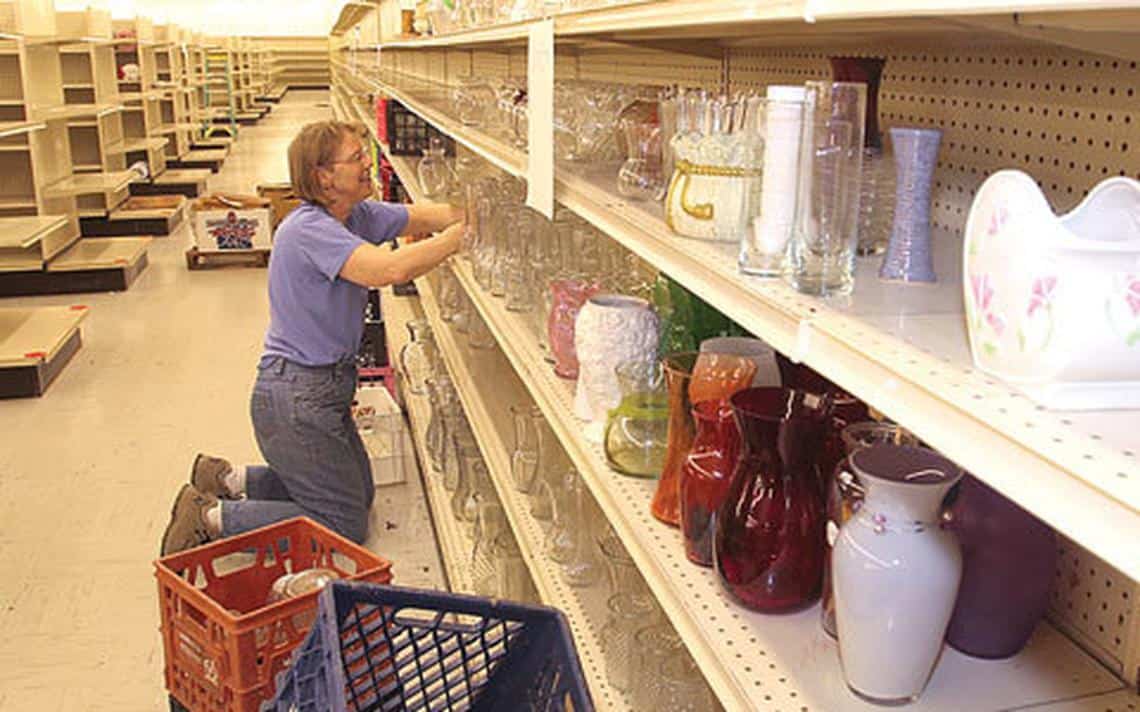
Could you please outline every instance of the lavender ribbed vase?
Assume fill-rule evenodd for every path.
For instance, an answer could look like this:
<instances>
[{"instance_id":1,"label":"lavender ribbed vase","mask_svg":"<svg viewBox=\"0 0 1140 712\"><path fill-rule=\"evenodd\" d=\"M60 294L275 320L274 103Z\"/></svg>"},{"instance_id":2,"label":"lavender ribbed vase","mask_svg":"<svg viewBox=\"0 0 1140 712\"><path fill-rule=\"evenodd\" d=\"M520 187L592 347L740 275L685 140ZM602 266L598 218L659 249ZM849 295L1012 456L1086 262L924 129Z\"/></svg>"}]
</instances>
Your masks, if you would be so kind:
<instances>
[{"instance_id":1,"label":"lavender ribbed vase","mask_svg":"<svg viewBox=\"0 0 1140 712\"><path fill-rule=\"evenodd\" d=\"M936 166L942 131L935 129L903 128L890 128L896 167L896 190L894 219L889 244L879 275L884 280L912 282L936 282L930 232L930 206L933 175Z\"/></svg>"}]
</instances>

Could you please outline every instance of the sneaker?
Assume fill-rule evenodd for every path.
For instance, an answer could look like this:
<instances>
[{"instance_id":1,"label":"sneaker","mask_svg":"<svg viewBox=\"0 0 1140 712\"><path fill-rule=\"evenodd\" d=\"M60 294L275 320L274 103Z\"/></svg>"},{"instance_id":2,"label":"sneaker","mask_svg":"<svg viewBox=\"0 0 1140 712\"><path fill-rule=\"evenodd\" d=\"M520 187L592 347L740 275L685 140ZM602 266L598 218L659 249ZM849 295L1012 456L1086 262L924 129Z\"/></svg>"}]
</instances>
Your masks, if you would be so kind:
<instances>
[{"instance_id":1,"label":"sneaker","mask_svg":"<svg viewBox=\"0 0 1140 712\"><path fill-rule=\"evenodd\" d=\"M165 531L162 539L160 556L166 556L207 543L211 538L209 534L204 513L218 502L218 498L208 493L201 492L191 484L185 484L178 493L171 512L171 519Z\"/></svg>"},{"instance_id":2,"label":"sneaker","mask_svg":"<svg viewBox=\"0 0 1140 712\"><path fill-rule=\"evenodd\" d=\"M196 457L192 466L190 481L193 486L203 493L209 494L217 498L234 499L225 483L225 477L233 471L231 463L227 460L199 453Z\"/></svg>"}]
</instances>

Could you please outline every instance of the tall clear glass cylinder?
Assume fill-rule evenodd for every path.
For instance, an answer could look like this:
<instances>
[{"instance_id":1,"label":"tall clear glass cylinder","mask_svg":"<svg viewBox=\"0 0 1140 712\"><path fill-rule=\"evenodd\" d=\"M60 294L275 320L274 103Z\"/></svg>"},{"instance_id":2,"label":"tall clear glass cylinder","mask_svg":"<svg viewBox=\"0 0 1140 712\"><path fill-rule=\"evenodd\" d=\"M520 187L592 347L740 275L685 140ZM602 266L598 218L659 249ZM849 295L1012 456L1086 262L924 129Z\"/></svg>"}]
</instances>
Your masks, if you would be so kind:
<instances>
[{"instance_id":1,"label":"tall clear glass cylinder","mask_svg":"<svg viewBox=\"0 0 1140 712\"><path fill-rule=\"evenodd\" d=\"M858 240L860 185L862 171L866 92L866 84L847 82L807 82L811 118L805 117L806 142L801 153L800 182L792 239L788 252L789 265L785 273L790 284L800 292L820 296L851 293L854 286L854 262Z\"/></svg>"}]
</instances>

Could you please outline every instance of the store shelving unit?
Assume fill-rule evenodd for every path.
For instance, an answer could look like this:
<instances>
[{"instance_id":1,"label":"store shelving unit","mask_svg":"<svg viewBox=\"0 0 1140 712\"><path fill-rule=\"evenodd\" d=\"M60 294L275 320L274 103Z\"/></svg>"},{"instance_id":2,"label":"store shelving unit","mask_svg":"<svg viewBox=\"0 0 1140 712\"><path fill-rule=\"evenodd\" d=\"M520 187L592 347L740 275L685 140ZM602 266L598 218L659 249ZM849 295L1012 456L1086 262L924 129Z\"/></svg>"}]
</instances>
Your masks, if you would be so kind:
<instances>
[{"instance_id":1,"label":"store shelving unit","mask_svg":"<svg viewBox=\"0 0 1140 712\"><path fill-rule=\"evenodd\" d=\"M0 308L0 398L41 396L81 346L80 325L88 313L86 306L77 305L69 307Z\"/></svg>"},{"instance_id":2,"label":"store shelving unit","mask_svg":"<svg viewBox=\"0 0 1140 712\"><path fill-rule=\"evenodd\" d=\"M164 90L158 87L157 53L158 47L153 23L144 16L131 19L113 20L116 64L120 99L124 107L122 118L126 150L125 159L128 167L140 161L147 167L147 178L160 176L167 168L166 147L170 140L163 118L162 103ZM126 70L132 65L138 67L138 77L132 77Z\"/></svg>"},{"instance_id":3,"label":"store shelving unit","mask_svg":"<svg viewBox=\"0 0 1140 712\"><path fill-rule=\"evenodd\" d=\"M111 114L94 101L103 99L110 83L105 76L84 81L73 75L67 83L91 92L83 103L65 105L64 72L66 51L80 42L88 58L90 48L108 45L107 35L96 28L107 19L94 11L78 16L65 15L60 25L50 1L24 0L12 6L11 23L2 29L7 39L0 40L0 62L6 63L2 90L6 100L0 132L0 230L6 234L0 252L0 296L124 289L145 266L145 242L131 242L133 262L125 262L120 254L101 256L105 259L86 259L82 275L68 267L86 249L80 241L79 216L96 212L105 216L108 206L118 205L134 175L126 171L102 170L102 150L114 159L113 144L98 143L100 154L91 153L89 172L74 172L71 133L76 128L94 127L97 141L101 121ZM89 144L78 149L92 151Z\"/></svg>"},{"instance_id":4,"label":"store shelving unit","mask_svg":"<svg viewBox=\"0 0 1140 712\"><path fill-rule=\"evenodd\" d=\"M1129 98L1135 90L1135 51L1140 13L1123 3L1048 2L1002 7L990 2L965 3L700 2L668 0L556 16L558 77L739 89L828 77L828 56L862 54L888 58L879 111L883 124L938 126L946 132L933 205L940 286L928 289L881 284L875 278L876 260L861 261L855 294L848 300L820 300L800 295L778 281L747 279L736 273L734 249L677 237L666 227L659 206L624 201L613 187L616 166L557 166L556 199L792 358L808 364L899 422L1066 536L1050 625L1041 627L1029 649L1009 663L983 663L947 652L916 709L998 709L1033 704L1048 710L1105 710L1139 703L1114 674L1134 684L1140 670L1140 564L1134 545L1140 538L1140 446L1135 427L1140 411L1056 413L1035 407L1013 387L974 371L967 349L961 299L960 230L973 192L984 176L1008 164L1025 166L1059 207L1071 205L1103 174L1140 172L1130 145L1140 138ZM726 601L712 575L685 564L676 532L657 524L646 512L652 487L610 472L596 446L583 440L569 404L570 389L549 372L519 320L477 289L462 263L456 272L498 340L510 367L545 414L727 709L861 709L845 690L832 643L817 631L816 611L781 617L755 616ZM527 177L526 153L455 120L448 103L448 85L461 73L516 77L526 71L526 38L533 23L521 23L436 38L382 42L383 71L375 70L375 46L334 48L334 106L347 117L358 113L350 99L359 92L386 93L504 171ZM405 185L416 182L411 162L392 160ZM1053 140L1058 130L1080 148ZM422 295L430 318L430 288Z\"/></svg>"},{"instance_id":5,"label":"store shelving unit","mask_svg":"<svg viewBox=\"0 0 1140 712\"><path fill-rule=\"evenodd\" d=\"M194 90L187 82L187 73L185 45L185 31L175 25L155 25L156 89L162 91L159 106L161 117L161 127L158 133L168 139L165 150L168 161L176 161L184 157L192 148L193 138L197 129L191 107Z\"/></svg>"},{"instance_id":6,"label":"store shelving unit","mask_svg":"<svg viewBox=\"0 0 1140 712\"><path fill-rule=\"evenodd\" d=\"M258 36L251 38L254 48L268 50L267 63L267 71L270 76L271 86L268 96L272 98L278 98L289 88L327 88L330 84L328 38L323 36Z\"/></svg>"},{"instance_id":7,"label":"store shelving unit","mask_svg":"<svg viewBox=\"0 0 1140 712\"><path fill-rule=\"evenodd\" d=\"M403 395L425 490L449 587L453 592L474 593L472 565L472 544L453 515L449 492L443 487L440 475L432 473L427 447L427 431L430 419L430 405L426 395L416 395L404 391ZM381 304L385 323L400 324L424 317L418 297L397 296L388 288L381 290ZM389 354L399 354L408 341L406 329L393 329L393 333L387 336Z\"/></svg>"}]
</instances>

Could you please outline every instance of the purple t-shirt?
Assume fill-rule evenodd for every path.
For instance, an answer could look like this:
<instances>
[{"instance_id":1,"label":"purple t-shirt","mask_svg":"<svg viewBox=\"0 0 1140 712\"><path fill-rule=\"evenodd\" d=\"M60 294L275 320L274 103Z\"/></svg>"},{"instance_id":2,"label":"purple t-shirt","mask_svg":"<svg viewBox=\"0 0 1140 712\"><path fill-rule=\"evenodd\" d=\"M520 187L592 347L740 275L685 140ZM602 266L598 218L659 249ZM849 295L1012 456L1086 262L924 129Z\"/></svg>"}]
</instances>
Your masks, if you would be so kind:
<instances>
[{"instance_id":1,"label":"purple t-shirt","mask_svg":"<svg viewBox=\"0 0 1140 712\"><path fill-rule=\"evenodd\" d=\"M408 212L406 206L369 200L356 205L344 225L318 205L305 201L283 220L275 234L269 269L268 285L270 306L270 320L261 362L276 356L307 366L329 365L356 355L362 335L368 289L338 277L341 269L353 251L366 242L376 244L395 239L408 223Z\"/></svg>"}]
</instances>

